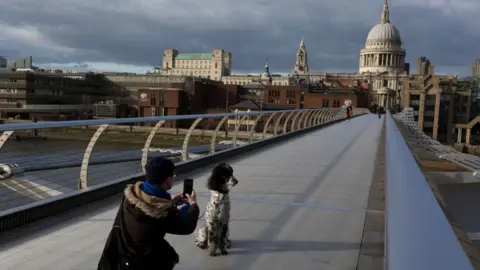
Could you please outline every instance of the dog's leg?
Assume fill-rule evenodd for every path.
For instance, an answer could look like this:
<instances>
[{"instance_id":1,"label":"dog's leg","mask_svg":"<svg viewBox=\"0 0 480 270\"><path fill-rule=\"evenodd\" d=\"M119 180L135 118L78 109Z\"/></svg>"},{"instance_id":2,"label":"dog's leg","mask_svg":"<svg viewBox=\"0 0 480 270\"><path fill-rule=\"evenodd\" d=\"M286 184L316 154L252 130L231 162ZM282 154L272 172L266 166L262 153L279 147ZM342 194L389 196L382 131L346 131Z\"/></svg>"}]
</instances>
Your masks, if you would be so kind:
<instances>
[{"instance_id":1,"label":"dog's leg","mask_svg":"<svg viewBox=\"0 0 480 270\"><path fill-rule=\"evenodd\" d=\"M208 245L208 229L206 225L204 226L198 230L198 235L195 241L195 244L201 249L206 249Z\"/></svg>"},{"instance_id":2,"label":"dog's leg","mask_svg":"<svg viewBox=\"0 0 480 270\"><path fill-rule=\"evenodd\" d=\"M227 255L228 253L226 249L227 240L228 226L228 225L223 224L220 226L219 249L222 255Z\"/></svg>"},{"instance_id":3,"label":"dog's leg","mask_svg":"<svg viewBox=\"0 0 480 270\"><path fill-rule=\"evenodd\" d=\"M225 245L227 249L230 249L232 247L232 243L230 239L229 238L229 224L226 224L226 243Z\"/></svg>"},{"instance_id":4,"label":"dog's leg","mask_svg":"<svg viewBox=\"0 0 480 270\"><path fill-rule=\"evenodd\" d=\"M219 237L218 232L219 234L219 229L218 222L213 221L208 223L207 230L208 236L207 244L208 242L208 251L210 256L214 256L218 255L216 253L218 246Z\"/></svg>"}]
</instances>

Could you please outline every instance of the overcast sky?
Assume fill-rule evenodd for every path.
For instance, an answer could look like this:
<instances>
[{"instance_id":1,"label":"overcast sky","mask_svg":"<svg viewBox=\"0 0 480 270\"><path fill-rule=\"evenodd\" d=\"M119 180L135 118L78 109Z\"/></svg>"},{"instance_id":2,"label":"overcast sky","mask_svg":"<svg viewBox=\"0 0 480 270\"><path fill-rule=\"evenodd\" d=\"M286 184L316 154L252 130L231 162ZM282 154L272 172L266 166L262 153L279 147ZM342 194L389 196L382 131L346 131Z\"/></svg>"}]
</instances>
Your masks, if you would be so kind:
<instances>
[{"instance_id":1,"label":"overcast sky","mask_svg":"<svg viewBox=\"0 0 480 270\"><path fill-rule=\"evenodd\" d=\"M36 65L66 67L73 66L87 66L93 69L143 72L162 62L162 53L165 48L176 48L181 52L210 52L212 48L223 48L233 53L233 69L237 72L261 72L267 57L273 72L291 72L295 59L295 53L303 35L306 43L311 71L345 71L354 72L358 70L359 51L364 47L365 40L370 28L379 22L383 0L241 0L97 0L91 1L69 0L0 0L0 54L10 59L32 55ZM414 63L417 57L424 55L431 59L439 73L458 73L470 76L472 63L480 54L480 0L389 0L390 18L400 31L409 62Z\"/></svg>"}]
</instances>

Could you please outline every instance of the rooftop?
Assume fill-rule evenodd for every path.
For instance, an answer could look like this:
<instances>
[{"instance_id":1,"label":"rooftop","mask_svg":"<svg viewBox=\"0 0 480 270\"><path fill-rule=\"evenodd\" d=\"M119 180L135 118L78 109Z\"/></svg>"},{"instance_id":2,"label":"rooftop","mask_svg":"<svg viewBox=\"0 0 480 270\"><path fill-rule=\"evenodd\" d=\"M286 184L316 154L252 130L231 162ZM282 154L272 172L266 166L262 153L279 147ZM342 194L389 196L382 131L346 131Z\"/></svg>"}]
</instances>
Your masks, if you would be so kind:
<instances>
[{"instance_id":1,"label":"rooftop","mask_svg":"<svg viewBox=\"0 0 480 270\"><path fill-rule=\"evenodd\" d=\"M212 53L180 53L175 56L175 60L211 60L212 58Z\"/></svg>"}]
</instances>

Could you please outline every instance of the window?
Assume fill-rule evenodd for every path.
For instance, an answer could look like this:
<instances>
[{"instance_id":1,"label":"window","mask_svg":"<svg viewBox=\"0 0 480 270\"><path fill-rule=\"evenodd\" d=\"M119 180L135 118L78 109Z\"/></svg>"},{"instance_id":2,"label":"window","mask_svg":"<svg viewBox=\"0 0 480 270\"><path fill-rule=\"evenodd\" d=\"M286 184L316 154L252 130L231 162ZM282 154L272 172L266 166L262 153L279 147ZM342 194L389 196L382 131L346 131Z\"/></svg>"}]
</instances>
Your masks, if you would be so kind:
<instances>
[{"instance_id":1,"label":"window","mask_svg":"<svg viewBox=\"0 0 480 270\"><path fill-rule=\"evenodd\" d=\"M152 112L152 116L168 116L168 109L164 107L152 106L151 108Z\"/></svg>"},{"instance_id":2,"label":"window","mask_svg":"<svg viewBox=\"0 0 480 270\"><path fill-rule=\"evenodd\" d=\"M388 87L388 80L383 80L383 87Z\"/></svg>"},{"instance_id":3,"label":"window","mask_svg":"<svg viewBox=\"0 0 480 270\"><path fill-rule=\"evenodd\" d=\"M287 90L287 94L286 92L287 98L287 104L295 104L296 102L295 94L295 90Z\"/></svg>"},{"instance_id":4,"label":"window","mask_svg":"<svg viewBox=\"0 0 480 270\"><path fill-rule=\"evenodd\" d=\"M159 105L163 106L164 104L165 106L164 94L165 93L161 92L160 93Z\"/></svg>"},{"instance_id":5,"label":"window","mask_svg":"<svg viewBox=\"0 0 480 270\"><path fill-rule=\"evenodd\" d=\"M156 106L157 102L156 101L156 94L154 93L152 93L150 97L150 105L152 106Z\"/></svg>"},{"instance_id":6,"label":"window","mask_svg":"<svg viewBox=\"0 0 480 270\"><path fill-rule=\"evenodd\" d=\"M333 100L333 107L336 108L340 108L340 100Z\"/></svg>"},{"instance_id":7,"label":"window","mask_svg":"<svg viewBox=\"0 0 480 270\"><path fill-rule=\"evenodd\" d=\"M329 100L327 99L323 99L322 103L322 107L324 108L328 108L329 106Z\"/></svg>"},{"instance_id":8,"label":"window","mask_svg":"<svg viewBox=\"0 0 480 270\"><path fill-rule=\"evenodd\" d=\"M279 104L280 102L280 91L277 89L273 89L275 90L269 90L268 95L268 103Z\"/></svg>"}]
</instances>

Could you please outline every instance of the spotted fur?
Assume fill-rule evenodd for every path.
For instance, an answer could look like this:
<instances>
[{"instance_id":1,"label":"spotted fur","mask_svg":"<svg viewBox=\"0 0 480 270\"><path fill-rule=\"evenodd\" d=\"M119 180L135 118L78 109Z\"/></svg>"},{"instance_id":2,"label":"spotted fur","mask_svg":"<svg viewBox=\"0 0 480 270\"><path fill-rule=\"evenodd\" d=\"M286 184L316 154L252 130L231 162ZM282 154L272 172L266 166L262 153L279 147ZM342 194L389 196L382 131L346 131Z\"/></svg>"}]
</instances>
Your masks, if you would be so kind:
<instances>
[{"instance_id":1,"label":"spotted fur","mask_svg":"<svg viewBox=\"0 0 480 270\"><path fill-rule=\"evenodd\" d=\"M224 193L211 190L210 202L207 205L205 215L206 225L198 229L198 235L196 241L195 240L197 246L202 249L208 249L210 256L217 256L217 250L224 255L228 254L226 249L231 247L231 242L228 238L229 232L229 225L231 205L229 194L229 192ZM230 187L236 185L237 182L230 183L225 187L229 191Z\"/></svg>"}]
</instances>

